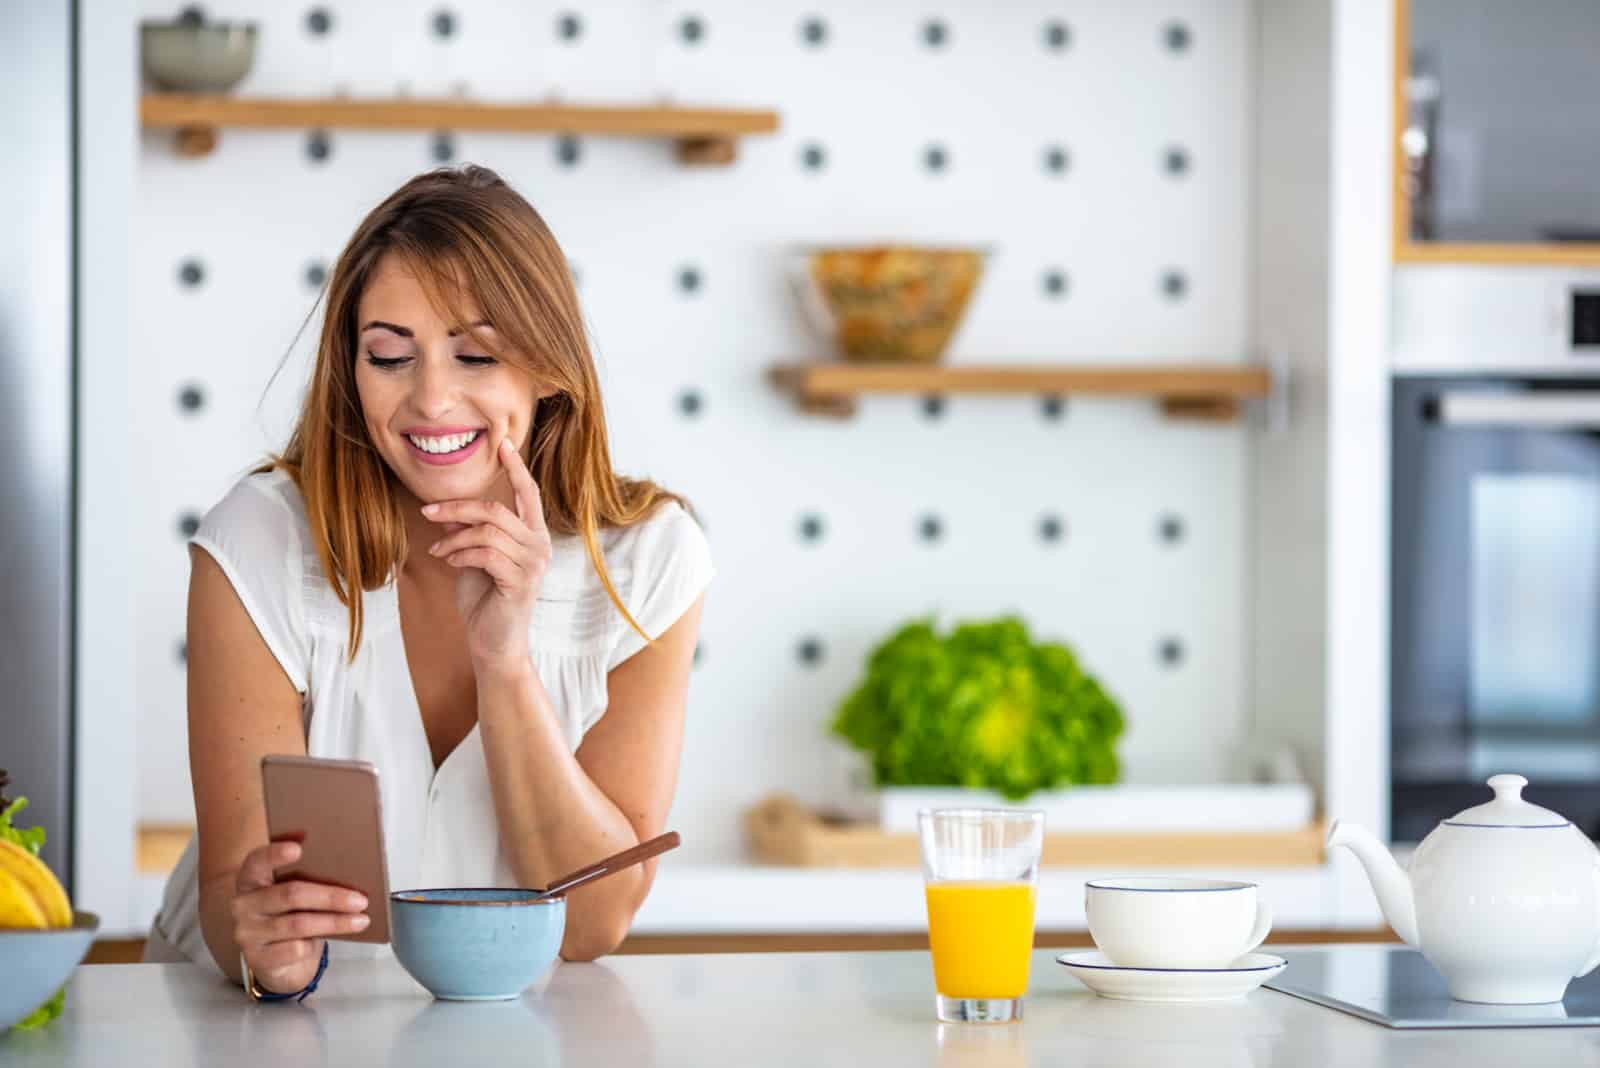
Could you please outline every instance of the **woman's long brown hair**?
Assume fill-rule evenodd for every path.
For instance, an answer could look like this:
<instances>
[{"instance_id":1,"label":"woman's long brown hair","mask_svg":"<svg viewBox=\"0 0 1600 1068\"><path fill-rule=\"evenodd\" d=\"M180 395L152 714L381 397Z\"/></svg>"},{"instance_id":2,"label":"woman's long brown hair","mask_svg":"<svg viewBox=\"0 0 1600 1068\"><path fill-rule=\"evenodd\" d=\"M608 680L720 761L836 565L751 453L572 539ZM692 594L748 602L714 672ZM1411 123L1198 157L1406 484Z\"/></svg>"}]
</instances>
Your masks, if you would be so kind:
<instances>
[{"instance_id":1,"label":"woman's long brown hair","mask_svg":"<svg viewBox=\"0 0 1600 1068\"><path fill-rule=\"evenodd\" d=\"M311 532L325 575L349 613L349 659L354 660L363 634L362 592L387 585L407 551L405 528L391 471L369 438L355 382L359 301L379 260L394 253L418 279L437 308L465 327L460 297L471 294L500 343L469 330L492 354L525 370L556 393L536 403L526 460L542 494L547 526L554 535L579 534L612 602L641 637L651 641L625 606L611 581L598 540L599 529L637 524L664 501L688 502L651 482L620 477L612 470L598 382L569 266L553 234L530 204L488 168L471 165L434 170L409 181L365 217L334 266L312 379L287 448L256 470L285 469L301 491Z\"/></svg>"}]
</instances>

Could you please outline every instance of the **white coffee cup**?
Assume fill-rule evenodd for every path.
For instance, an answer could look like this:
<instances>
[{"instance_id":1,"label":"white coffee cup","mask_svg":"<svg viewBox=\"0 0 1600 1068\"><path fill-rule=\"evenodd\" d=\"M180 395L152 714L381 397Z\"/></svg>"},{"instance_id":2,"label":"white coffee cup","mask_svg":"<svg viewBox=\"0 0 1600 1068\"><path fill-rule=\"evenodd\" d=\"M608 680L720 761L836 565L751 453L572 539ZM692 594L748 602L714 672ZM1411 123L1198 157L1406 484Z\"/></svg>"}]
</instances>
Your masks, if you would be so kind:
<instances>
[{"instance_id":1,"label":"white coffee cup","mask_svg":"<svg viewBox=\"0 0 1600 1068\"><path fill-rule=\"evenodd\" d=\"M1270 907L1258 898L1258 887L1254 883L1178 877L1128 877L1090 880L1085 886L1085 905L1089 930L1097 947L1115 964L1122 967L1176 969L1227 968L1233 961L1259 947L1269 932L1272 920Z\"/></svg>"}]
</instances>

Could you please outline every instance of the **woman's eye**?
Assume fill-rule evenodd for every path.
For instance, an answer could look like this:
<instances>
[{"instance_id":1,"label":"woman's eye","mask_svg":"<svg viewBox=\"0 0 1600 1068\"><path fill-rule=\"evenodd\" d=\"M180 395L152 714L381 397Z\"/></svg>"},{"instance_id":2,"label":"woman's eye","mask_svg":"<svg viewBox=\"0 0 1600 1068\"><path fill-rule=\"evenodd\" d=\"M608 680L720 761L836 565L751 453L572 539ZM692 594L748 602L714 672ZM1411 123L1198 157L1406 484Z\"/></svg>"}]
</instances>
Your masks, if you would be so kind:
<instances>
[{"instance_id":1,"label":"woman's eye","mask_svg":"<svg viewBox=\"0 0 1600 1068\"><path fill-rule=\"evenodd\" d=\"M407 362L411 357L381 357L369 351L368 356L369 363L380 370L386 370L395 368Z\"/></svg>"},{"instance_id":2,"label":"woman's eye","mask_svg":"<svg viewBox=\"0 0 1600 1068\"><path fill-rule=\"evenodd\" d=\"M471 366L488 366L498 362L494 357L462 354L457 357L462 362Z\"/></svg>"}]
</instances>

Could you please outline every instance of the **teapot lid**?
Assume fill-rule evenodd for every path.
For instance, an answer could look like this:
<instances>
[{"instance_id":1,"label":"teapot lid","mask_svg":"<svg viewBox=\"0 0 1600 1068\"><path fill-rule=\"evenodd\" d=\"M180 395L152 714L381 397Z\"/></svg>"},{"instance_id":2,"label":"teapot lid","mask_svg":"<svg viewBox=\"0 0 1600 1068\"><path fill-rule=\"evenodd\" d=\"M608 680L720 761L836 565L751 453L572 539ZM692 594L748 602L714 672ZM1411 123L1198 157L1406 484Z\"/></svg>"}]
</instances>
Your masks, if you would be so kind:
<instances>
[{"instance_id":1,"label":"teapot lid","mask_svg":"<svg viewBox=\"0 0 1600 1068\"><path fill-rule=\"evenodd\" d=\"M1488 784L1495 792L1494 800L1467 809L1444 821L1443 826L1460 826L1540 828L1569 827L1570 821L1552 811L1522 800L1521 791L1529 782L1524 776L1513 774L1498 774L1488 779Z\"/></svg>"}]
</instances>

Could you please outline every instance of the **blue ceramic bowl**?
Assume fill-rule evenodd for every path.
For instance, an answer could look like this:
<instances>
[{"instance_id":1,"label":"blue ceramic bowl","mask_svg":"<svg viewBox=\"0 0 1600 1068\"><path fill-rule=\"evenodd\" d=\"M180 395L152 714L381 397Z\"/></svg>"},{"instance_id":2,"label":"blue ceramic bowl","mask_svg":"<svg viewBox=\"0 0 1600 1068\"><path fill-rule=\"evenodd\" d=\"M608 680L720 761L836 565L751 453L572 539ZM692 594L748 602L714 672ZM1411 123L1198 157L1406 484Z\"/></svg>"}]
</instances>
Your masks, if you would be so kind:
<instances>
[{"instance_id":1,"label":"blue ceramic bowl","mask_svg":"<svg viewBox=\"0 0 1600 1068\"><path fill-rule=\"evenodd\" d=\"M564 935L566 898L535 900L536 891L524 889L459 889L400 890L390 895L391 940L397 958L410 975L438 999L475 1001L504 1000L518 997L556 961Z\"/></svg>"},{"instance_id":2,"label":"blue ceramic bowl","mask_svg":"<svg viewBox=\"0 0 1600 1068\"><path fill-rule=\"evenodd\" d=\"M98 916L76 910L73 927L41 930L0 929L0 1029L1 1034L50 999L65 983L88 952L99 924Z\"/></svg>"}]
</instances>

